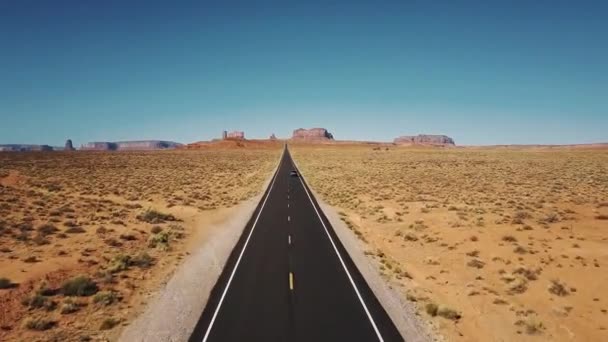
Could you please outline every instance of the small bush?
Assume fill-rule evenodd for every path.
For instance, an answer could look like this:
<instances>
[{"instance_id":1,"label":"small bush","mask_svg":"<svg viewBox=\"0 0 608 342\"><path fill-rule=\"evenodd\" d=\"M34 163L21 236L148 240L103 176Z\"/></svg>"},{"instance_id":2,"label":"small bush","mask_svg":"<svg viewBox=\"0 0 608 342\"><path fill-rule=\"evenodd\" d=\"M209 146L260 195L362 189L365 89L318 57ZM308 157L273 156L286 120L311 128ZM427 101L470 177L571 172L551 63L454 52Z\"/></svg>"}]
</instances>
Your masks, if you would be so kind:
<instances>
[{"instance_id":1,"label":"small bush","mask_svg":"<svg viewBox=\"0 0 608 342\"><path fill-rule=\"evenodd\" d=\"M107 306L112 304L120 300L120 297L118 293L114 291L101 291L103 292L98 292L93 298L94 303L105 305Z\"/></svg>"},{"instance_id":2,"label":"small bush","mask_svg":"<svg viewBox=\"0 0 608 342\"><path fill-rule=\"evenodd\" d=\"M153 259L148 253L144 252L140 252L131 259L131 264L135 266L137 266L141 268L147 268L153 265Z\"/></svg>"},{"instance_id":3,"label":"small bush","mask_svg":"<svg viewBox=\"0 0 608 342\"><path fill-rule=\"evenodd\" d=\"M517 242L517 240L514 236L508 235L506 235L502 237L502 240L506 242Z\"/></svg>"},{"instance_id":4,"label":"small bush","mask_svg":"<svg viewBox=\"0 0 608 342\"><path fill-rule=\"evenodd\" d=\"M426 313L433 317L437 316L438 311L438 307L436 304L432 303L427 303L425 307L425 311L428 312Z\"/></svg>"},{"instance_id":5,"label":"small bush","mask_svg":"<svg viewBox=\"0 0 608 342\"><path fill-rule=\"evenodd\" d=\"M77 227L71 227L65 230L65 233L72 234L84 233L87 231L81 227L75 226Z\"/></svg>"},{"instance_id":6,"label":"small bush","mask_svg":"<svg viewBox=\"0 0 608 342\"><path fill-rule=\"evenodd\" d=\"M107 330L111 329L120 323L120 320L112 318L107 318L102 321L102 322L99 329L102 330Z\"/></svg>"},{"instance_id":7,"label":"small bush","mask_svg":"<svg viewBox=\"0 0 608 342\"><path fill-rule=\"evenodd\" d=\"M150 237L149 241L148 242L148 247L153 248L157 248L166 249L168 248L171 235L169 232L164 232L164 231Z\"/></svg>"},{"instance_id":8,"label":"small bush","mask_svg":"<svg viewBox=\"0 0 608 342\"><path fill-rule=\"evenodd\" d=\"M443 306L438 308L436 314L441 317L452 320L458 320L461 318L461 314L454 310Z\"/></svg>"},{"instance_id":9,"label":"small bush","mask_svg":"<svg viewBox=\"0 0 608 342\"><path fill-rule=\"evenodd\" d=\"M46 224L37 228L38 232L42 235L44 236L51 235L59 231L56 227L50 224Z\"/></svg>"},{"instance_id":10,"label":"small bush","mask_svg":"<svg viewBox=\"0 0 608 342\"><path fill-rule=\"evenodd\" d=\"M48 298L44 296L39 293L37 293L30 296L23 298L21 302L22 304L30 309L44 308L48 311L53 311L56 307L56 303Z\"/></svg>"},{"instance_id":11,"label":"small bush","mask_svg":"<svg viewBox=\"0 0 608 342\"><path fill-rule=\"evenodd\" d=\"M569 292L566 285L562 283L558 280L554 279L555 280L551 280L551 284L549 287L548 291L551 293L561 297L569 295Z\"/></svg>"},{"instance_id":12,"label":"small bush","mask_svg":"<svg viewBox=\"0 0 608 342\"><path fill-rule=\"evenodd\" d=\"M10 279L4 277L0 277L0 289L8 289L13 287L13 283L10 280Z\"/></svg>"},{"instance_id":13,"label":"small bush","mask_svg":"<svg viewBox=\"0 0 608 342\"><path fill-rule=\"evenodd\" d=\"M85 276L77 276L63 283L62 288L62 293L67 296L87 296L94 295L98 290L96 283L89 278Z\"/></svg>"},{"instance_id":14,"label":"small bush","mask_svg":"<svg viewBox=\"0 0 608 342\"><path fill-rule=\"evenodd\" d=\"M153 224L157 224L162 223L169 221L176 221L176 219L173 215L169 214L165 214L157 211L156 210L148 209L143 213L137 216L136 218L141 221Z\"/></svg>"},{"instance_id":15,"label":"small bush","mask_svg":"<svg viewBox=\"0 0 608 342\"><path fill-rule=\"evenodd\" d=\"M608 220L608 215L602 214L598 215L595 218L599 220Z\"/></svg>"},{"instance_id":16,"label":"small bush","mask_svg":"<svg viewBox=\"0 0 608 342\"><path fill-rule=\"evenodd\" d=\"M69 298L68 298L64 300L60 309L60 313L65 315L66 314L74 313L80 309L79 305Z\"/></svg>"},{"instance_id":17,"label":"small bush","mask_svg":"<svg viewBox=\"0 0 608 342\"><path fill-rule=\"evenodd\" d=\"M153 234L157 234L163 231L162 227L158 226L153 226L151 229L151 233Z\"/></svg>"},{"instance_id":18,"label":"small bush","mask_svg":"<svg viewBox=\"0 0 608 342\"><path fill-rule=\"evenodd\" d=\"M108 267L108 271L112 273L117 273L122 271L127 270L131 263L131 258L129 255L119 254L115 256L114 256L111 261L109 266Z\"/></svg>"},{"instance_id":19,"label":"small bush","mask_svg":"<svg viewBox=\"0 0 608 342\"><path fill-rule=\"evenodd\" d=\"M40 331L44 331L53 328L56 324L56 322L48 319L42 318L29 318L31 319L27 319L24 323L24 327L30 330Z\"/></svg>"},{"instance_id":20,"label":"small bush","mask_svg":"<svg viewBox=\"0 0 608 342\"><path fill-rule=\"evenodd\" d=\"M478 259L471 259L467 264L467 266L476 268L480 269L484 267L485 265L486 264L482 261Z\"/></svg>"}]
</instances>

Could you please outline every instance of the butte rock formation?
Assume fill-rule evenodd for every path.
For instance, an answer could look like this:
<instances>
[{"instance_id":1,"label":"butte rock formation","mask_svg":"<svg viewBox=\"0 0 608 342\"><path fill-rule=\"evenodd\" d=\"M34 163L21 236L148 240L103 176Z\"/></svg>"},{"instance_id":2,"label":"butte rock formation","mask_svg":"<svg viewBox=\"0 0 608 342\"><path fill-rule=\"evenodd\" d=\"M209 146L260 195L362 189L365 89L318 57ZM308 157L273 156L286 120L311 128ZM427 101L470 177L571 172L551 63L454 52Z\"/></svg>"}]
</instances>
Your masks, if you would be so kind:
<instances>
[{"instance_id":1,"label":"butte rock formation","mask_svg":"<svg viewBox=\"0 0 608 342\"><path fill-rule=\"evenodd\" d=\"M292 139L300 141L327 141L334 140L333 135L326 130L328 129L322 128L314 128L308 129L300 128L293 131Z\"/></svg>"}]
</instances>

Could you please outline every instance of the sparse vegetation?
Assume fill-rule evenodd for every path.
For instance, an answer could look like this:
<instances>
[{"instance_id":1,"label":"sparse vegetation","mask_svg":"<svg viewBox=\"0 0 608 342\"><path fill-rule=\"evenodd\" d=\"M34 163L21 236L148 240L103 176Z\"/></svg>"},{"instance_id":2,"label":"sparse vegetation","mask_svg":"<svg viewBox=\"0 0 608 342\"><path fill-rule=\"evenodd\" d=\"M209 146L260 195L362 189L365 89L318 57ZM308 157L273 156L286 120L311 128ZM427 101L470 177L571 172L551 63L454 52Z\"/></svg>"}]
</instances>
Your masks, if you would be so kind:
<instances>
[{"instance_id":1,"label":"sparse vegetation","mask_svg":"<svg viewBox=\"0 0 608 342\"><path fill-rule=\"evenodd\" d=\"M176 219L173 215L169 214L165 214L155 210L149 209L137 216L137 220L138 219L144 222L155 224L164 223L168 221L176 221Z\"/></svg>"},{"instance_id":2,"label":"sparse vegetation","mask_svg":"<svg viewBox=\"0 0 608 342\"><path fill-rule=\"evenodd\" d=\"M7 281L0 281L0 328L0 340L12 340L23 334L25 317L35 318L51 309L50 317L57 322L54 329L58 336L79 336L77 329L92 330L99 328L100 321L79 318L101 309L110 318L136 313L140 304L129 302L129 306L115 305L117 298L124 297L123 302L136 293L158 286L185 255L182 248L195 231L192 223L181 216L184 211L202 216L219 214L212 209L232 207L256 195L276 164L281 149L278 144L270 149L215 149L192 151L174 151L119 153L0 153L0 270ZM48 288L44 291L35 285L42 279L46 279ZM79 325L63 324L64 320L77 320ZM89 280L80 282L73 280L80 274ZM34 288L31 294L21 294L21 290ZM149 240L156 247L148 248Z\"/></svg>"},{"instance_id":3,"label":"sparse vegetation","mask_svg":"<svg viewBox=\"0 0 608 342\"><path fill-rule=\"evenodd\" d=\"M118 293L114 291L102 291L97 293L96 293L93 298L93 302L98 304L107 305L105 306L110 305L120 300L120 297Z\"/></svg>"},{"instance_id":4,"label":"sparse vegetation","mask_svg":"<svg viewBox=\"0 0 608 342\"><path fill-rule=\"evenodd\" d=\"M0 277L0 289L7 289L12 287L13 285L13 284L10 280L10 279L4 277Z\"/></svg>"},{"instance_id":5,"label":"sparse vegetation","mask_svg":"<svg viewBox=\"0 0 608 342\"><path fill-rule=\"evenodd\" d=\"M101 330L108 330L113 328L120 323L120 320L119 319L111 318L107 318L103 320L99 328Z\"/></svg>"},{"instance_id":6,"label":"sparse vegetation","mask_svg":"<svg viewBox=\"0 0 608 342\"><path fill-rule=\"evenodd\" d=\"M458 325L442 324L438 327L447 340L471 339L516 341L521 339L521 334L545 334L558 342L564 334L555 306L565 300L579 313L568 317L568 330L578 338L593 340L605 340L602 330L594 330L589 323L603 320L605 297L589 302L587 293L605 293L608 275L601 271L608 261L605 251L608 241L608 154L605 149L590 150L551 148L472 148L442 149L394 147L389 154L373 152L369 146L298 145L289 148L303 175L323 200L337 209L341 218L360 239L365 239L367 251L382 250L383 259L415 276L415 282L406 277L389 276L389 283L409 302L415 302L424 317L436 316L442 302L460 303L463 296L470 299L470 305L462 305ZM385 262L378 262L382 275L394 274ZM525 325L529 317L543 317L543 323ZM548 277L560 277L558 285L549 282ZM375 252L367 252L368 257L378 260ZM522 320L522 326L511 327L516 320ZM480 315L477 307L488 313Z\"/></svg>"},{"instance_id":7,"label":"sparse vegetation","mask_svg":"<svg viewBox=\"0 0 608 342\"><path fill-rule=\"evenodd\" d=\"M566 285L558 280L557 279L553 279L548 289L550 293L561 297L569 295L570 293Z\"/></svg>"},{"instance_id":8,"label":"sparse vegetation","mask_svg":"<svg viewBox=\"0 0 608 342\"><path fill-rule=\"evenodd\" d=\"M97 284L89 278L85 276L77 276L63 283L61 288L64 295L69 296L90 296L97 293L98 289Z\"/></svg>"},{"instance_id":9,"label":"sparse vegetation","mask_svg":"<svg viewBox=\"0 0 608 342\"><path fill-rule=\"evenodd\" d=\"M24 323L24 327L30 330L41 331L49 330L55 326L56 322L52 320L44 318L28 318L30 319L26 319Z\"/></svg>"}]
</instances>

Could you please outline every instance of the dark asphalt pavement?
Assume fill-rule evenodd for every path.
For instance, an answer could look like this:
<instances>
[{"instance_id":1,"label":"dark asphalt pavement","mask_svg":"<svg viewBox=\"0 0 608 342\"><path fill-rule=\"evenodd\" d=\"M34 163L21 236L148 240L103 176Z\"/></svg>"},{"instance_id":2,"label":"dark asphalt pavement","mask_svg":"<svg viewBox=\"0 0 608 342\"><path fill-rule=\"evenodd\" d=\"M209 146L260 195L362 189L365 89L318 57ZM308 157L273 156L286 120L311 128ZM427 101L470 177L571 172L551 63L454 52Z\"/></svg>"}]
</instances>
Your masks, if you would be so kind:
<instances>
[{"instance_id":1,"label":"dark asphalt pavement","mask_svg":"<svg viewBox=\"0 0 608 342\"><path fill-rule=\"evenodd\" d=\"M274 178L231 254L190 339L191 342L218 341L403 341L401 336L348 255L336 236L331 226L301 178L290 176L290 172L296 168L287 149Z\"/></svg>"}]
</instances>

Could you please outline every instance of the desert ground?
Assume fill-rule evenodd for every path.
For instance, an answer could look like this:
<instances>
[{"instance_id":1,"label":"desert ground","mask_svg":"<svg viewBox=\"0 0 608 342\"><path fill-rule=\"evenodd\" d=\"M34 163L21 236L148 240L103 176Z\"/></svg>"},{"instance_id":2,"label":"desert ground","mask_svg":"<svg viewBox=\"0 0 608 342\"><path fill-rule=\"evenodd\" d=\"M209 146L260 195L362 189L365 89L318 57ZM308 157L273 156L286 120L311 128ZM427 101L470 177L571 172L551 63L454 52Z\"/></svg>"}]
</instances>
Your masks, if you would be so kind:
<instances>
[{"instance_id":1,"label":"desert ground","mask_svg":"<svg viewBox=\"0 0 608 342\"><path fill-rule=\"evenodd\" d=\"M450 341L608 341L608 169L608 149L478 148L418 148L360 145L343 146L321 145L294 145L290 149L303 174L320 196L337 209L350 229L359 237L367 255L376 261L382 276L416 307L437 334Z\"/></svg>"},{"instance_id":2,"label":"desert ground","mask_svg":"<svg viewBox=\"0 0 608 342\"><path fill-rule=\"evenodd\" d=\"M186 150L147 152L78 152L0 153L0 341L61 341L114 340L121 329L141 311L152 293L159 289L193 247L200 244L210 233L207 227L226 219L236 205L256 195L276 165L281 151L280 145L243 149L212 147L201 150Z\"/></svg>"}]
</instances>

